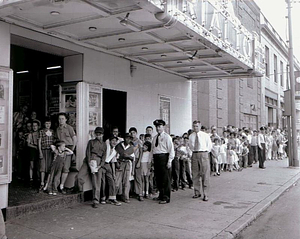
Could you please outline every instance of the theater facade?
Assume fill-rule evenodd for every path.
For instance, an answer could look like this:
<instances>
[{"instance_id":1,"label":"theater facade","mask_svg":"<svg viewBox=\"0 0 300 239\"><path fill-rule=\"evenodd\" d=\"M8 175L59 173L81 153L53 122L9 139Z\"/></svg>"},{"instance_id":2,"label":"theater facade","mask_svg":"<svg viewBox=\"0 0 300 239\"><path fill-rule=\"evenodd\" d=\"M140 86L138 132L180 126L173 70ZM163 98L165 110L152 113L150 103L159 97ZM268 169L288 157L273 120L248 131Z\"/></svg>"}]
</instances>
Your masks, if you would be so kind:
<instances>
[{"instance_id":1,"label":"theater facade","mask_svg":"<svg viewBox=\"0 0 300 239\"><path fill-rule=\"evenodd\" d=\"M13 169L18 166L14 164L12 118L13 112L18 112L23 105L27 105L31 111L35 111L42 122L45 115L52 116L54 125L57 112L66 112L69 117L69 122L76 130L78 140L75 170L69 176L68 183L71 188L77 170L81 167L85 152L85 148L95 126L103 126L107 136L114 125L118 126L123 135L132 125L136 127L139 133L145 133L145 128L157 118L163 118L167 123L167 132L179 135L191 128L192 116L192 81L197 81L222 78L230 79L254 77L260 77L263 73L263 58L264 50L261 46L259 36L247 30L235 16L230 6L231 2L221 4L217 1L167 0L75 0L0 0L0 83L4 89L4 95L0 94L0 131L1 135L0 158L0 208L8 207L8 186L12 179ZM88 184L86 190L90 189Z\"/></svg>"}]
</instances>

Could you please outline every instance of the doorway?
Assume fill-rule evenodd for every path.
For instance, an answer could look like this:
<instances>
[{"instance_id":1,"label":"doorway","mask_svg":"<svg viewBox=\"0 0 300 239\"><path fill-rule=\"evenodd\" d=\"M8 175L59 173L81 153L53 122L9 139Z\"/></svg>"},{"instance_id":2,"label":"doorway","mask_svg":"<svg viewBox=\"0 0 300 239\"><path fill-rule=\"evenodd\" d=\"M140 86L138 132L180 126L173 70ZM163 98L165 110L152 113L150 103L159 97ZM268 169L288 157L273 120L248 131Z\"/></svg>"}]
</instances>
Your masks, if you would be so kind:
<instances>
[{"instance_id":1,"label":"doorway","mask_svg":"<svg viewBox=\"0 0 300 239\"><path fill-rule=\"evenodd\" d=\"M114 126L117 126L121 135L119 136L123 137L126 131L127 115L127 93L125 92L114 90L107 89L103 89L103 119L104 137L105 139L109 138L110 135Z\"/></svg>"},{"instance_id":2,"label":"doorway","mask_svg":"<svg viewBox=\"0 0 300 239\"><path fill-rule=\"evenodd\" d=\"M13 80L13 111L17 118L14 117L13 142L13 164L12 181L9 186L8 206L12 207L46 199L46 194L37 194L38 190L40 177L38 168L38 164L34 164L33 176L30 176L29 170L31 162L29 160L30 151L27 145L27 139L29 134L32 130L32 124L35 119L40 123L42 129L44 120L46 116L53 116L53 126L55 121L54 118L59 109L58 100L59 90L58 85L63 82L63 69L64 57L51 54L15 45L11 45L11 58L10 66L14 73Z\"/></svg>"}]
</instances>

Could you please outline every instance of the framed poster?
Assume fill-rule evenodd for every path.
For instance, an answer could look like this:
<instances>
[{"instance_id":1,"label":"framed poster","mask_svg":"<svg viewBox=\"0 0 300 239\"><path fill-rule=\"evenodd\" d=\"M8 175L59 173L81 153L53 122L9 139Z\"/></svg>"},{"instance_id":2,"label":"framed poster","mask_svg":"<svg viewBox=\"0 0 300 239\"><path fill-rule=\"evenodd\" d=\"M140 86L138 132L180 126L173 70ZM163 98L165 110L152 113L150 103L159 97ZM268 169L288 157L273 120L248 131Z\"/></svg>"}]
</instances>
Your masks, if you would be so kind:
<instances>
[{"instance_id":1,"label":"framed poster","mask_svg":"<svg viewBox=\"0 0 300 239\"><path fill-rule=\"evenodd\" d=\"M5 139L4 141L5 131L0 131L0 149L3 149L4 147L4 143Z\"/></svg>"},{"instance_id":2,"label":"framed poster","mask_svg":"<svg viewBox=\"0 0 300 239\"><path fill-rule=\"evenodd\" d=\"M5 94L3 82L0 81L0 100L4 100L5 98Z\"/></svg>"},{"instance_id":3,"label":"framed poster","mask_svg":"<svg viewBox=\"0 0 300 239\"><path fill-rule=\"evenodd\" d=\"M165 127L165 131L168 133L170 133L170 98L162 96L160 96L159 99L160 118L165 121L166 125Z\"/></svg>"},{"instance_id":4,"label":"framed poster","mask_svg":"<svg viewBox=\"0 0 300 239\"><path fill-rule=\"evenodd\" d=\"M96 112L89 112L89 125L92 126L97 126L98 124L98 113Z\"/></svg>"},{"instance_id":5,"label":"framed poster","mask_svg":"<svg viewBox=\"0 0 300 239\"><path fill-rule=\"evenodd\" d=\"M89 92L89 107L92 108L98 108L99 106L99 98L100 94L94 93L93 92Z\"/></svg>"},{"instance_id":6,"label":"framed poster","mask_svg":"<svg viewBox=\"0 0 300 239\"><path fill-rule=\"evenodd\" d=\"M66 94L65 97L65 106L66 110L68 108L76 108L76 94Z\"/></svg>"},{"instance_id":7,"label":"framed poster","mask_svg":"<svg viewBox=\"0 0 300 239\"><path fill-rule=\"evenodd\" d=\"M0 106L0 124L4 124L5 122L5 106Z\"/></svg>"},{"instance_id":8,"label":"framed poster","mask_svg":"<svg viewBox=\"0 0 300 239\"><path fill-rule=\"evenodd\" d=\"M0 174L4 172L4 160L3 155L0 155Z\"/></svg>"}]
</instances>

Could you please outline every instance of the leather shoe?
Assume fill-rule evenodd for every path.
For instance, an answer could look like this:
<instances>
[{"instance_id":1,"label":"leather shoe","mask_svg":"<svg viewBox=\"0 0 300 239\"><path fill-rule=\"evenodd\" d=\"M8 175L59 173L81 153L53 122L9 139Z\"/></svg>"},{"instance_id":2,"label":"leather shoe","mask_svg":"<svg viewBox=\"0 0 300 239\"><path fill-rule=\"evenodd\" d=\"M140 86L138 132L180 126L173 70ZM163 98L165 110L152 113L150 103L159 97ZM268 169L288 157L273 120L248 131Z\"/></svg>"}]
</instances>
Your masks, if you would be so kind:
<instances>
[{"instance_id":1,"label":"leather shoe","mask_svg":"<svg viewBox=\"0 0 300 239\"><path fill-rule=\"evenodd\" d=\"M93 208L98 208L98 204L94 203L92 205Z\"/></svg>"},{"instance_id":2,"label":"leather shoe","mask_svg":"<svg viewBox=\"0 0 300 239\"><path fill-rule=\"evenodd\" d=\"M204 196L203 201L208 201L208 197L206 196Z\"/></svg>"},{"instance_id":3,"label":"leather shoe","mask_svg":"<svg viewBox=\"0 0 300 239\"><path fill-rule=\"evenodd\" d=\"M155 201L159 201L162 200L158 197L154 197L153 200Z\"/></svg>"},{"instance_id":4,"label":"leather shoe","mask_svg":"<svg viewBox=\"0 0 300 239\"><path fill-rule=\"evenodd\" d=\"M195 195L191 198L200 198L201 196L201 194L197 195Z\"/></svg>"}]
</instances>

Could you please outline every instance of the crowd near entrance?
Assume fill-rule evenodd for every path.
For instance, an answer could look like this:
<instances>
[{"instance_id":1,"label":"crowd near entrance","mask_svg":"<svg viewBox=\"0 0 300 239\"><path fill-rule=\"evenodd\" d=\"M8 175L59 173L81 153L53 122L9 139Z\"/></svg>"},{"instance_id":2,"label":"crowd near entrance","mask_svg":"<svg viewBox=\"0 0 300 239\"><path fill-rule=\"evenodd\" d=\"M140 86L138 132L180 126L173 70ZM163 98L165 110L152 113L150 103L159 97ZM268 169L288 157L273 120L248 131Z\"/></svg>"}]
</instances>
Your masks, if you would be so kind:
<instances>
[{"instance_id":1,"label":"crowd near entrance","mask_svg":"<svg viewBox=\"0 0 300 239\"><path fill-rule=\"evenodd\" d=\"M63 81L63 64L64 58L61 56L50 54L15 45L11 45L11 60L10 65L14 72L13 104L13 175L9 190L9 206L17 205L23 202L30 202L37 192L34 186L40 176L37 170L32 171L32 168L37 167L30 162L30 151L27 145L26 136L32 131L34 126L33 122L38 122L40 128L41 128L46 116L51 116L52 126L54 129L58 123L56 115L59 111L59 86Z\"/></svg>"}]
</instances>

